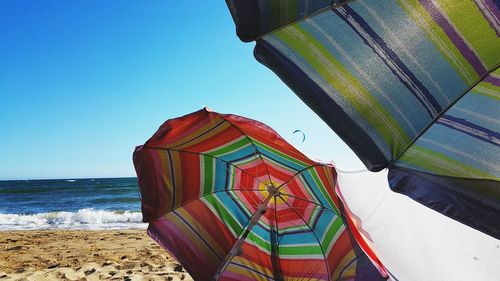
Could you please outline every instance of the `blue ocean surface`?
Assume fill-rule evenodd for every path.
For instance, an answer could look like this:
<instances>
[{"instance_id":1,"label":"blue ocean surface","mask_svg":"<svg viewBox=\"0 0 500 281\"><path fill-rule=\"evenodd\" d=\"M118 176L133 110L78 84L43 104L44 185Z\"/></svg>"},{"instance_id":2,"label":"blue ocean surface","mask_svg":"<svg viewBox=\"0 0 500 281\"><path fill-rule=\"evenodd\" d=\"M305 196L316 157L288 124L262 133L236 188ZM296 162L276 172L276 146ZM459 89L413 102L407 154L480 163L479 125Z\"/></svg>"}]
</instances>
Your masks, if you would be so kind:
<instances>
[{"instance_id":1,"label":"blue ocean surface","mask_svg":"<svg viewBox=\"0 0 500 281\"><path fill-rule=\"evenodd\" d=\"M96 178L94 179L66 179L44 180L22 180L0 181L0 230L52 229L56 228L69 229L109 229L142 228L147 226L142 221L142 215L140 211L140 196L136 178Z\"/></svg>"}]
</instances>

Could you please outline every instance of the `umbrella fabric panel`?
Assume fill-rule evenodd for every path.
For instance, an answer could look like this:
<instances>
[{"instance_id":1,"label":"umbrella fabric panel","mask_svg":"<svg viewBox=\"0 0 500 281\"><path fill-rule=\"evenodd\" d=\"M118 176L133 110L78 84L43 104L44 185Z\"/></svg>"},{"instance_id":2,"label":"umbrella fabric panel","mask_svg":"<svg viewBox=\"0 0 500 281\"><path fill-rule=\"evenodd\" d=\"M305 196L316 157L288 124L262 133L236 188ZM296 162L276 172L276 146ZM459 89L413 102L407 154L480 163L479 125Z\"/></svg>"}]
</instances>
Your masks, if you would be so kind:
<instances>
[{"instance_id":1,"label":"umbrella fabric panel","mask_svg":"<svg viewBox=\"0 0 500 281\"><path fill-rule=\"evenodd\" d=\"M389 177L391 188L396 191L405 194L431 208L495 237L500 239L500 221L498 217L500 210L500 167L498 163L500 156L500 70L497 69L474 87L460 100L448 110L408 149L390 170Z\"/></svg>"},{"instance_id":2,"label":"umbrella fabric panel","mask_svg":"<svg viewBox=\"0 0 500 281\"><path fill-rule=\"evenodd\" d=\"M330 211L310 204L308 208L315 210L311 216L299 214L300 209L292 208L295 211L287 215L287 219L292 220L300 220L303 222L295 227L287 228L285 223L282 223L278 212L278 233L279 237L278 242L279 248L280 266L284 276L299 278L311 278L314 280L339 280L351 278L355 280L380 280L381 278L379 273L371 264L365 254L363 254L352 239L343 222L342 218ZM311 245L306 253L301 253L295 250L300 244ZM308 267L300 264L298 258L302 256L306 258Z\"/></svg>"},{"instance_id":3,"label":"umbrella fabric panel","mask_svg":"<svg viewBox=\"0 0 500 281\"><path fill-rule=\"evenodd\" d=\"M392 190L406 195L418 202L458 221L494 237L500 240L500 222L498 219L498 215L500 208L500 185L498 181L488 180L476 180L465 178L447 177L430 174L394 166L389 171L389 184Z\"/></svg>"},{"instance_id":4,"label":"umbrella fabric panel","mask_svg":"<svg viewBox=\"0 0 500 281\"><path fill-rule=\"evenodd\" d=\"M500 70L498 69L474 87L436 121L402 156L397 162L398 166L438 175L476 179L483 179L500 180L500 167L497 160L500 155Z\"/></svg>"},{"instance_id":5,"label":"umbrella fabric panel","mask_svg":"<svg viewBox=\"0 0 500 281\"><path fill-rule=\"evenodd\" d=\"M148 234L164 248L179 260L186 269L195 280L211 280L211 276L214 276L220 265L230 250L239 233L235 234L235 230L241 232L245 223L250 219L242 213L229 221L221 221L217 215L221 214L221 218L225 218L222 211L223 206L217 205L219 213L214 212L212 208L206 205L201 201L196 200L150 223L148 230ZM193 258L197 260L197 264L192 262Z\"/></svg>"},{"instance_id":6,"label":"umbrella fabric panel","mask_svg":"<svg viewBox=\"0 0 500 281\"><path fill-rule=\"evenodd\" d=\"M257 211L257 207L245 206L250 212L242 207L237 198L242 196L238 190L232 193L220 192L207 195L199 200L193 200L157 219L151 222L148 231L149 235L182 263L195 280L211 280L229 253L236 241L245 231L248 226L252 214ZM268 239L262 239L262 232L252 237L256 244L269 248ZM192 262L195 257L200 264Z\"/></svg>"},{"instance_id":7,"label":"umbrella fabric panel","mask_svg":"<svg viewBox=\"0 0 500 281\"><path fill-rule=\"evenodd\" d=\"M292 196L298 196L295 198L306 200L328 209L333 212L340 213L339 208L339 203L333 189L334 188L326 188L331 186L333 187L336 179L335 175L329 167L321 166L314 166L302 172L288 182L282 188L282 193ZM329 183L329 186L325 187L325 183Z\"/></svg>"},{"instance_id":8,"label":"umbrella fabric panel","mask_svg":"<svg viewBox=\"0 0 500 281\"><path fill-rule=\"evenodd\" d=\"M282 272L286 273L290 276L308 278L315 278L321 280L336 280L336 276L342 271L346 272L348 277L350 273L354 277L356 276L355 263L352 270L343 270L353 264L351 262L356 256L352 246L348 238L345 227L342 220L330 212L311 204L306 207L307 213L304 209L292 208L294 212L280 216L278 213L278 218L284 217L291 221L300 221L293 227L287 227L287 224L278 219L279 251L281 268ZM300 267L296 255L302 256L311 261L315 261L310 268ZM310 245L307 247L303 247L309 251L302 253L296 251L299 245Z\"/></svg>"},{"instance_id":9,"label":"umbrella fabric panel","mask_svg":"<svg viewBox=\"0 0 500 281\"><path fill-rule=\"evenodd\" d=\"M268 209L265 215L272 216L268 221L276 223L270 226L258 224L251 230L241 248L241 252L230 261L221 276L220 280L280 280L297 279L320 280L337 280L341 278L352 278L359 281L359 275L366 275L372 278L364 280L378 280L382 277L369 262L367 258L359 249L355 250L348 232L343 223L343 219L329 211L310 203L302 208L292 207L293 212L281 212L279 205L285 203L277 200ZM301 215L298 211L303 211L305 209L314 214L309 217ZM273 243L273 235L276 235L276 241ZM273 255L277 258L273 261Z\"/></svg>"},{"instance_id":10,"label":"umbrella fabric panel","mask_svg":"<svg viewBox=\"0 0 500 281\"><path fill-rule=\"evenodd\" d=\"M260 159L252 158L257 161L247 165L243 168L238 168L221 159L189 152L149 149L142 146L134 155L141 193L142 208L144 221L150 221L192 200L200 198L204 195L227 190L258 189L260 184L253 175L265 173L265 168L259 167ZM183 188L187 185L191 188Z\"/></svg>"},{"instance_id":11,"label":"umbrella fabric panel","mask_svg":"<svg viewBox=\"0 0 500 281\"><path fill-rule=\"evenodd\" d=\"M272 32L258 40L255 53L256 58L274 71L345 140L371 170L379 170L398 158L429 124L460 97L466 91L500 62L500 41L494 28L485 16L484 6L472 1L463 1L451 4L446 1L353 1Z\"/></svg>"},{"instance_id":12,"label":"umbrella fabric panel","mask_svg":"<svg viewBox=\"0 0 500 281\"><path fill-rule=\"evenodd\" d=\"M225 0L230 10L237 29L237 33L241 40L246 41L252 41L266 33L282 27L325 9L337 4L346 1L336 0L294 0L278 1L256 0Z\"/></svg>"},{"instance_id":13,"label":"umbrella fabric panel","mask_svg":"<svg viewBox=\"0 0 500 281\"><path fill-rule=\"evenodd\" d=\"M232 280L236 281L243 280L257 280L261 281L274 280L274 275L272 271L272 264L271 257L267 254L258 249L254 244L244 243L241 249L241 254L233 258L221 276L219 280L229 281Z\"/></svg>"}]
</instances>

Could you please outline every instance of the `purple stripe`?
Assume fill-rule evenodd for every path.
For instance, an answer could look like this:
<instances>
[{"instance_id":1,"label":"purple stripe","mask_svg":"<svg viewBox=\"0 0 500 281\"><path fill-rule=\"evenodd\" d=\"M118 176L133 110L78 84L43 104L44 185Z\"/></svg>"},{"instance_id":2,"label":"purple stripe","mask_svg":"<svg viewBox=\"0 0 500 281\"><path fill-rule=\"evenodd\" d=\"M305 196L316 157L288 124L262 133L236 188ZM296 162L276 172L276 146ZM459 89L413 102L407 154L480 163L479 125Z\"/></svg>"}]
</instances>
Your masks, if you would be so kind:
<instances>
[{"instance_id":1,"label":"purple stripe","mask_svg":"<svg viewBox=\"0 0 500 281\"><path fill-rule=\"evenodd\" d=\"M489 0L475 0L476 5L483 15L486 20L487 20L489 24L499 37L500 37L500 32L499 28L500 26L500 11L496 4ZM484 5L485 9L482 9Z\"/></svg>"},{"instance_id":2,"label":"purple stripe","mask_svg":"<svg viewBox=\"0 0 500 281\"><path fill-rule=\"evenodd\" d=\"M487 82L499 87L500 87L500 79L499 77L495 77L495 76L490 75L488 76L484 79L483 80L482 82Z\"/></svg>"},{"instance_id":3,"label":"purple stripe","mask_svg":"<svg viewBox=\"0 0 500 281\"><path fill-rule=\"evenodd\" d=\"M208 255L208 253L196 247L189 238L174 222L167 220L157 220L149 224L147 231L148 235L172 256L179 260L183 265L188 273L194 278L200 277L200 268L207 268L210 264L212 257ZM191 251L195 255L187 258L199 260L200 262L195 264L186 262L186 255L181 253L181 252L184 247L178 246L184 244L187 249ZM205 274L201 271L201 275ZM182 240L182 243L178 242Z\"/></svg>"},{"instance_id":4,"label":"purple stripe","mask_svg":"<svg viewBox=\"0 0 500 281\"><path fill-rule=\"evenodd\" d=\"M498 146L500 146L500 135L499 133L489 129L470 122L464 119L455 117L450 115L443 115L436 123L469 135L479 140Z\"/></svg>"},{"instance_id":5,"label":"purple stripe","mask_svg":"<svg viewBox=\"0 0 500 281\"><path fill-rule=\"evenodd\" d=\"M316 233L316 228L319 221L321 217L324 212L325 209L322 208L316 216L314 220L310 225L311 225L311 230L312 230L315 235Z\"/></svg>"},{"instance_id":6,"label":"purple stripe","mask_svg":"<svg viewBox=\"0 0 500 281\"><path fill-rule=\"evenodd\" d=\"M355 257L344 266L338 275L336 280L341 280L341 278L345 270L349 267L350 267L353 262L357 260L358 256Z\"/></svg>"},{"instance_id":7,"label":"purple stripe","mask_svg":"<svg viewBox=\"0 0 500 281\"><path fill-rule=\"evenodd\" d=\"M175 248L170 241L165 242L163 238L166 236L170 239L178 239L184 242L185 244L195 248L192 242L189 238L176 224L169 220L157 220L157 221L150 223L147 232L156 242L170 253L176 253ZM205 253L200 249L194 249L195 252L200 253Z\"/></svg>"},{"instance_id":8,"label":"purple stripe","mask_svg":"<svg viewBox=\"0 0 500 281\"><path fill-rule=\"evenodd\" d=\"M220 279L226 279L226 278L230 280L249 281L254 281L256 280L252 278L235 272L228 271L226 270ZM273 279L268 279L271 280L275 280Z\"/></svg>"},{"instance_id":9,"label":"purple stripe","mask_svg":"<svg viewBox=\"0 0 500 281\"><path fill-rule=\"evenodd\" d=\"M374 52L400 81L424 107L432 118L441 112L441 107L434 97L418 78L412 73L394 51L390 49L380 36L371 28L367 22L348 5L333 10L339 17L350 26L353 31L357 33L367 46L369 46ZM357 27L353 25L352 20L356 22L361 28L363 32L367 34L374 43L369 42Z\"/></svg>"},{"instance_id":10,"label":"purple stripe","mask_svg":"<svg viewBox=\"0 0 500 281\"><path fill-rule=\"evenodd\" d=\"M473 67L476 72L480 75L485 74L486 70L479 58L476 55L467 45L463 38L459 35L453 26L448 21L437 7L429 0L419 0L423 6L428 12L434 20L444 31L462 54Z\"/></svg>"},{"instance_id":11,"label":"purple stripe","mask_svg":"<svg viewBox=\"0 0 500 281\"><path fill-rule=\"evenodd\" d=\"M496 19L500 18L500 10L498 6L500 5L500 1L493 2L492 0L482 0L483 2L494 15Z\"/></svg>"}]
</instances>

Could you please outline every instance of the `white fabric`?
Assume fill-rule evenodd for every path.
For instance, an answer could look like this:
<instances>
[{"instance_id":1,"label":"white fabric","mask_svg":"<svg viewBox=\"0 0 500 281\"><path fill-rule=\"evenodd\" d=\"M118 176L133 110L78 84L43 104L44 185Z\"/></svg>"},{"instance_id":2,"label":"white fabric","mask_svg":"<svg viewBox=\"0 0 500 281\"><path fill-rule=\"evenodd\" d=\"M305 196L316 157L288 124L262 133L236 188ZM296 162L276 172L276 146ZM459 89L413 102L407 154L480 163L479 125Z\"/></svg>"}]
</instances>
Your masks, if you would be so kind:
<instances>
[{"instance_id":1,"label":"white fabric","mask_svg":"<svg viewBox=\"0 0 500 281\"><path fill-rule=\"evenodd\" d=\"M388 185L387 170L376 173L367 172L353 173L338 172L338 178L339 188L350 210L361 220L363 230L369 234L373 242L368 241L383 264L394 278L401 281L448 281L472 280L485 281L500 281L500 241L445 216L414 201L408 197L391 191Z\"/></svg>"}]
</instances>

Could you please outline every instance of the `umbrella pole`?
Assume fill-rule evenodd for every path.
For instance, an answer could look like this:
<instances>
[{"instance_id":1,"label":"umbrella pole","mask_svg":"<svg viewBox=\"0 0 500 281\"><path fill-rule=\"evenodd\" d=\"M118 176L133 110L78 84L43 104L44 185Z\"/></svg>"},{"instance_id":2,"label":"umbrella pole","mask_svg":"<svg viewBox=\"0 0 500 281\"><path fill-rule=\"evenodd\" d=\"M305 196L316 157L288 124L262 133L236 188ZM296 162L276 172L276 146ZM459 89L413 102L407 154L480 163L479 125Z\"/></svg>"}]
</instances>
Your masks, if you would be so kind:
<instances>
[{"instance_id":1,"label":"umbrella pole","mask_svg":"<svg viewBox=\"0 0 500 281\"><path fill-rule=\"evenodd\" d=\"M271 227L270 231L271 237L271 259L273 271L273 276L275 281L283 281L282 272L280 263L279 258L278 247L279 249L279 240L278 225L277 212L276 207L277 209L277 204L276 199L277 195L275 195L274 198L274 219L275 225Z\"/></svg>"},{"instance_id":2,"label":"umbrella pole","mask_svg":"<svg viewBox=\"0 0 500 281\"><path fill-rule=\"evenodd\" d=\"M246 229L243 233L235 242L226 258L215 275L212 280L217 281L221 276L229 264L232 259L240 254L241 254L241 247L244 241L252 229L259 221L261 217L265 212L270 199L274 197L279 191L274 187L268 187L268 192L270 189L272 190L266 198L259 206L258 210L252 216L248 225Z\"/></svg>"}]
</instances>

